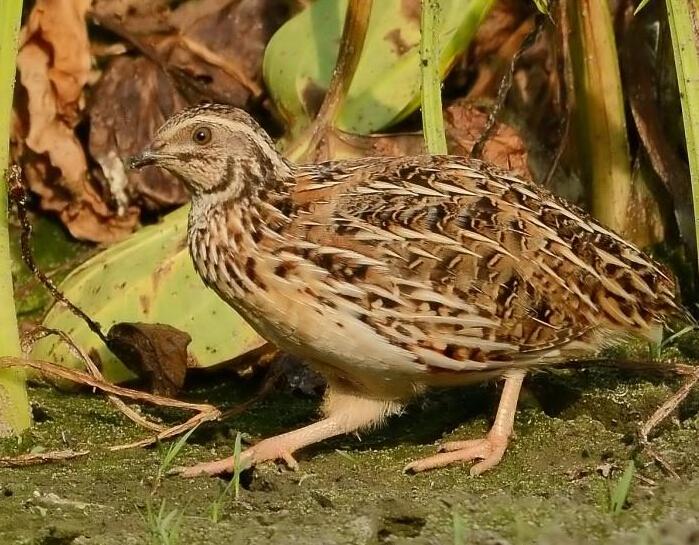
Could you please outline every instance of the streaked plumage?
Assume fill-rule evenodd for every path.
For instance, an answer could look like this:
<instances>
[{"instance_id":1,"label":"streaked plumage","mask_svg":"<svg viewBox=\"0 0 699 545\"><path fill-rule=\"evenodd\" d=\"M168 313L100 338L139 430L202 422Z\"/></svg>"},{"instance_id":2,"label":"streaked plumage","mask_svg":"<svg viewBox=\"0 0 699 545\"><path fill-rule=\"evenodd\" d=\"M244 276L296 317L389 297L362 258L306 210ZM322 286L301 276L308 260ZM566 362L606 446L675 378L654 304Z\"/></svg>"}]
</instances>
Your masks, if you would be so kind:
<instances>
[{"instance_id":1,"label":"streaked plumage","mask_svg":"<svg viewBox=\"0 0 699 545\"><path fill-rule=\"evenodd\" d=\"M373 158L294 166L276 153L270 139L245 112L212 104L187 110L171 118L158 132L152 148L141 157L140 164L155 163L177 173L193 190L188 240L192 257L202 279L249 321L266 339L309 362L328 378L329 393L325 409L329 421L345 423L329 433L297 431L286 447L279 446L287 434L261 443L278 440L271 454L258 445L249 450L250 463L271 457L290 459L290 452L315 440L379 422L385 415L397 412L405 401L430 386L457 385L505 375L516 386L509 395L516 401L524 369L594 352L622 334L655 337L664 316L677 310L674 280L653 260L576 208L539 187L488 164L455 156ZM484 470L498 462L482 452L463 453L474 445L459 444L457 460L486 458ZM506 445L515 405L500 421ZM195 135L198 130L209 131L210 141L198 146Z\"/></svg>"}]
</instances>

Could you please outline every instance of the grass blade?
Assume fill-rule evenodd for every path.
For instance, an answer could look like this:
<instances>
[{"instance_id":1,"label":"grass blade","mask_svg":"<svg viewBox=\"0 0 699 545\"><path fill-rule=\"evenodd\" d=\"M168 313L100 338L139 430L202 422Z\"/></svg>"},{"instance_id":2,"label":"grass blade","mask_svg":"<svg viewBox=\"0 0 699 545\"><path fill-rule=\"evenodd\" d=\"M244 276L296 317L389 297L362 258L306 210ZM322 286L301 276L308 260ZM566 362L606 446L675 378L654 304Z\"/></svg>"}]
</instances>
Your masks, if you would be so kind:
<instances>
[{"instance_id":1,"label":"grass blade","mask_svg":"<svg viewBox=\"0 0 699 545\"><path fill-rule=\"evenodd\" d=\"M466 536L466 532L465 523L463 518L455 509L452 515L453 529L453 545L467 545Z\"/></svg>"},{"instance_id":2,"label":"grass blade","mask_svg":"<svg viewBox=\"0 0 699 545\"><path fill-rule=\"evenodd\" d=\"M548 0L533 0L536 7L539 12L545 15L549 15L550 13Z\"/></svg>"},{"instance_id":3,"label":"grass blade","mask_svg":"<svg viewBox=\"0 0 699 545\"><path fill-rule=\"evenodd\" d=\"M635 9L634 11L634 15L638 14L649 2L651 0L641 0L641 1Z\"/></svg>"},{"instance_id":4,"label":"grass blade","mask_svg":"<svg viewBox=\"0 0 699 545\"><path fill-rule=\"evenodd\" d=\"M610 512L615 515L619 514L622 510L627 500L631 485L635 472L635 464L633 460L630 460L624 472L621 477L617 482L610 494Z\"/></svg>"},{"instance_id":5,"label":"grass blade","mask_svg":"<svg viewBox=\"0 0 699 545\"><path fill-rule=\"evenodd\" d=\"M241 433L237 432L235 440L233 457L234 461L233 475L232 479L228 482L219 495L211 504L210 520L216 525L221 519L221 513L224 501L230 494L232 489L236 502L239 498L240 482L240 476L244 468L241 467L240 458L242 450L241 442L242 438Z\"/></svg>"},{"instance_id":6,"label":"grass blade","mask_svg":"<svg viewBox=\"0 0 699 545\"><path fill-rule=\"evenodd\" d=\"M180 510L175 508L169 511L166 510L166 500L163 499L159 508L156 512L151 502L146 504L145 514L141 511L139 513L147 529L150 539L151 545L178 545L180 542L180 532L183 520L184 510Z\"/></svg>"},{"instance_id":7,"label":"grass blade","mask_svg":"<svg viewBox=\"0 0 699 545\"><path fill-rule=\"evenodd\" d=\"M699 256L699 87L697 83L699 79L699 34L696 29L699 28L699 5L696 0L666 0L667 10L682 108L685 136L691 176L697 253Z\"/></svg>"},{"instance_id":8,"label":"grass blade","mask_svg":"<svg viewBox=\"0 0 699 545\"><path fill-rule=\"evenodd\" d=\"M424 137L427 149L432 154L447 154L447 147L443 119L441 95L441 80L439 66L440 53L439 48L439 35L441 11L440 0L422 0L421 22L420 58L422 121Z\"/></svg>"},{"instance_id":9,"label":"grass blade","mask_svg":"<svg viewBox=\"0 0 699 545\"><path fill-rule=\"evenodd\" d=\"M198 427L200 425L197 425L172 443L165 452L162 458L156 475L155 486L157 487L172 465L172 464L190 437Z\"/></svg>"},{"instance_id":10,"label":"grass blade","mask_svg":"<svg viewBox=\"0 0 699 545\"><path fill-rule=\"evenodd\" d=\"M242 470L240 460L241 450L241 434L238 432L236 435L234 446L234 473L232 481L234 485L234 497L237 501L239 497L240 483L240 477Z\"/></svg>"},{"instance_id":11,"label":"grass blade","mask_svg":"<svg viewBox=\"0 0 699 545\"><path fill-rule=\"evenodd\" d=\"M11 272L11 256L9 246L6 173L9 160L10 117L15 75L15 63L17 48L17 36L22 8L22 0L1 0L0 5L0 355L19 356L21 352L20 348L13 292ZM31 424L29 405L26 392L23 373L17 370L2 370L0 374L0 437L19 434Z\"/></svg>"}]
</instances>

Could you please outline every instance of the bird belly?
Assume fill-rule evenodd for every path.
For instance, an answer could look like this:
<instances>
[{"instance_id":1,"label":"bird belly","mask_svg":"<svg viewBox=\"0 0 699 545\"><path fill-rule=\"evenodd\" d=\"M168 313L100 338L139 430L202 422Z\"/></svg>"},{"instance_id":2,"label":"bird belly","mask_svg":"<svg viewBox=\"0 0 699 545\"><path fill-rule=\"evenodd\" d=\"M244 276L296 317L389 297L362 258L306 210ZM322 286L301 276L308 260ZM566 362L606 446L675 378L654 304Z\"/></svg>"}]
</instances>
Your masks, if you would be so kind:
<instances>
[{"instance_id":1,"label":"bird belly","mask_svg":"<svg viewBox=\"0 0 699 545\"><path fill-rule=\"evenodd\" d=\"M260 335L283 350L306 361L329 380L350 385L365 394L387 399L403 399L413 396L421 390L429 372L410 351L389 342L382 336L347 310L323 304L302 291L276 290L272 283L266 285L266 289L249 294L243 299L236 299L236 307L241 314Z\"/></svg>"}]
</instances>

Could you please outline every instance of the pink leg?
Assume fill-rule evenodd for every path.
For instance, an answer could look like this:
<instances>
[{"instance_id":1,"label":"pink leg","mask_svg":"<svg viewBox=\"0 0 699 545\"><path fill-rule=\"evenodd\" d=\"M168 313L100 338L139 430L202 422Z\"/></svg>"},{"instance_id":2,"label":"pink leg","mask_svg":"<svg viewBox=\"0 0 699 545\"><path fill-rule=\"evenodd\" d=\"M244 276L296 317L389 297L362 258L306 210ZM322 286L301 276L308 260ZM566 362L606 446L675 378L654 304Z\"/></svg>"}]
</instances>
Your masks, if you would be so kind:
<instances>
[{"instance_id":1,"label":"pink leg","mask_svg":"<svg viewBox=\"0 0 699 545\"><path fill-rule=\"evenodd\" d=\"M283 460L291 469L296 469L298 465L293 456L294 451L329 438L379 424L385 417L400 411L400 406L390 401L363 398L352 394L341 393L329 387L323 407L326 418L320 421L296 430L263 440L240 454L240 463L246 468L267 461ZM227 458L178 469L178 473L186 478L204 474L213 475L234 471L234 457Z\"/></svg>"},{"instance_id":2,"label":"pink leg","mask_svg":"<svg viewBox=\"0 0 699 545\"><path fill-rule=\"evenodd\" d=\"M449 442L442 445L438 454L410 463L405 467L404 471L415 473L441 467L457 462L466 462L478 459L483 460L470 468L470 474L476 476L490 469L499 463L505 452L512 433L518 398L526 371L522 370L511 370L504 374L505 381L494 424L485 438L474 440Z\"/></svg>"}]
</instances>

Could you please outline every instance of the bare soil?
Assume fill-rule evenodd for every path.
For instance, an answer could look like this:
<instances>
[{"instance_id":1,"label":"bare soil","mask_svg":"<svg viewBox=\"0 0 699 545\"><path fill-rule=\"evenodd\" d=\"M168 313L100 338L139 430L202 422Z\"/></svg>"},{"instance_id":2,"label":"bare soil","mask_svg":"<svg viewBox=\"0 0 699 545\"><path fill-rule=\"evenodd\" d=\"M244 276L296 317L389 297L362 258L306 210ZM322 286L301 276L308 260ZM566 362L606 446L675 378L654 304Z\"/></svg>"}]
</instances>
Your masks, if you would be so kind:
<instances>
[{"instance_id":1,"label":"bare soil","mask_svg":"<svg viewBox=\"0 0 699 545\"><path fill-rule=\"evenodd\" d=\"M91 449L91 454L81 459L25 468L0 469L0 544L53 545L115 545L166 544L152 536L145 521L148 508L182 512L178 544L462 544L578 543L699 544L699 396L695 394L683 404L681 413L660 428L652 444L672 463L682 480L670 479L634 442L639 424L679 385L605 369L540 373L529 380L516 422L517 435L500 467L474 479L463 465L418 475L405 475L400 471L409 460L431 454L441 440L482 436L487 431L498 396L493 385L430 394L378 431L327 442L301 454L298 473L267 464L242 475L240 497L227 496L221 505L221 521L211 522L212 506L226 483L223 479L167 477L156 488L155 479L165 447L114 452L105 448L144 436L144 432L115 412L101 397L85 393L60 392L44 385L30 388L38 423L21 441L0 441L0 454L8 455L43 449ZM175 463L184 464L231 455L237 431L251 441L313 421L320 400L292 392L278 392L241 417L196 430ZM222 407L231 406L250 395L256 385L208 377L191 386L187 397L208 400ZM610 513L610 496L630 458L637 466L624 509L618 514ZM168 422L179 415L160 411L155 413Z\"/></svg>"}]
</instances>

